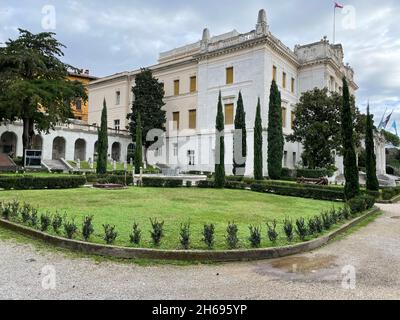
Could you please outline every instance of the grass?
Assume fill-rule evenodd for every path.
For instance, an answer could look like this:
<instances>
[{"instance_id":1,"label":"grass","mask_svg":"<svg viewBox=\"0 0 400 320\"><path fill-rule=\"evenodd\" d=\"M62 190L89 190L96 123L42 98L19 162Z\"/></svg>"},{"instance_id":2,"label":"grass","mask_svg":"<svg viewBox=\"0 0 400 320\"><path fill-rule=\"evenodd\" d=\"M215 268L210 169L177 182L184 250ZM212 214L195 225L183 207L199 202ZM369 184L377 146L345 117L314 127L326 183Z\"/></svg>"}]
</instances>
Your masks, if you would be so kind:
<instances>
[{"instance_id":1,"label":"grass","mask_svg":"<svg viewBox=\"0 0 400 320\"><path fill-rule=\"evenodd\" d=\"M227 223L233 221L237 223L239 228L240 248L248 248L249 225L261 226L263 233L262 247L270 247L274 245L267 239L266 222L275 219L279 222L278 227L279 238L276 246L287 244L282 228L282 222L285 217L290 217L293 221L301 217L307 218L334 207L341 207L342 203L336 203L289 197L278 196L238 190L218 190L190 188L174 189L132 188L116 191L112 191L81 188L83 189L59 190L15 191L0 191L0 201L11 201L15 199L21 202L26 202L39 208L39 214L47 211L54 212L67 213L68 218L74 218L80 229L85 215L93 215L95 232L91 239L92 242L103 243L103 224L115 225L119 234L115 245L129 246L129 236L132 226L135 221L141 225L143 239L140 247L152 247L150 240L150 218L157 218L165 221L165 234L160 249L180 249L179 236L180 223L191 221L191 249L207 249L203 243L201 234L204 223L214 223L216 227L216 249L226 249L225 238Z\"/></svg>"}]
</instances>

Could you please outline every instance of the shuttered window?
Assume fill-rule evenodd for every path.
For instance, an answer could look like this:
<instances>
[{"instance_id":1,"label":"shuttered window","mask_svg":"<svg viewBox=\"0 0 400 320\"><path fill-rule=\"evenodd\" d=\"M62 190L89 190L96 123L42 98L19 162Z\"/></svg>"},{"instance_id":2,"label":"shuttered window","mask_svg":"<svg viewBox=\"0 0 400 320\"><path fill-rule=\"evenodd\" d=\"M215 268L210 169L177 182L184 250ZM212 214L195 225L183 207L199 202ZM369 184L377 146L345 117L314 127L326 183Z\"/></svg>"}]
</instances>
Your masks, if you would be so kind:
<instances>
[{"instance_id":1,"label":"shuttered window","mask_svg":"<svg viewBox=\"0 0 400 320\"><path fill-rule=\"evenodd\" d=\"M174 95L177 96L180 94L180 82L179 80L175 80L174 83Z\"/></svg>"},{"instance_id":2,"label":"shuttered window","mask_svg":"<svg viewBox=\"0 0 400 320\"><path fill-rule=\"evenodd\" d=\"M234 104L226 104L225 107L225 125L233 125L234 121Z\"/></svg>"},{"instance_id":3,"label":"shuttered window","mask_svg":"<svg viewBox=\"0 0 400 320\"><path fill-rule=\"evenodd\" d=\"M226 69L226 84L233 84L234 80L234 72L233 74L234 70L233 67L230 67Z\"/></svg>"},{"instance_id":4,"label":"shuttered window","mask_svg":"<svg viewBox=\"0 0 400 320\"><path fill-rule=\"evenodd\" d=\"M282 124L283 128L286 128L286 121L287 109L284 107L282 107Z\"/></svg>"},{"instance_id":5,"label":"shuttered window","mask_svg":"<svg viewBox=\"0 0 400 320\"><path fill-rule=\"evenodd\" d=\"M273 66L272 75L273 80L276 81L277 79L277 67L275 66Z\"/></svg>"},{"instance_id":6,"label":"shuttered window","mask_svg":"<svg viewBox=\"0 0 400 320\"><path fill-rule=\"evenodd\" d=\"M197 125L197 111L195 110L190 110L189 113L189 129L196 129Z\"/></svg>"},{"instance_id":7,"label":"shuttered window","mask_svg":"<svg viewBox=\"0 0 400 320\"><path fill-rule=\"evenodd\" d=\"M178 112L174 112L173 115L173 126L174 130L179 130L180 126L180 113Z\"/></svg>"},{"instance_id":8,"label":"shuttered window","mask_svg":"<svg viewBox=\"0 0 400 320\"><path fill-rule=\"evenodd\" d=\"M197 78L196 76L192 76L190 79L190 92L192 93L197 91Z\"/></svg>"}]
</instances>

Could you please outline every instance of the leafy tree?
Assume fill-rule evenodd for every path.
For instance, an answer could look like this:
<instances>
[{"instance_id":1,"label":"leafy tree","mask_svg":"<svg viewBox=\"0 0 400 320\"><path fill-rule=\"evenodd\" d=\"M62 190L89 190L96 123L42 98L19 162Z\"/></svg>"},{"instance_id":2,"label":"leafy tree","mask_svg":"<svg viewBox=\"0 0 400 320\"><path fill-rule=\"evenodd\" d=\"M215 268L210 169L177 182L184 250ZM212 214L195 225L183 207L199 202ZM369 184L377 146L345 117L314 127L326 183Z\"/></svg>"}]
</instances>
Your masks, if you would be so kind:
<instances>
[{"instance_id":1,"label":"leafy tree","mask_svg":"<svg viewBox=\"0 0 400 320\"><path fill-rule=\"evenodd\" d=\"M270 92L269 109L268 132L268 170L270 178L276 180L280 179L282 171L282 163L284 147L284 142L282 122L282 117L281 96L276 83L273 79L271 86Z\"/></svg>"},{"instance_id":2,"label":"leafy tree","mask_svg":"<svg viewBox=\"0 0 400 320\"><path fill-rule=\"evenodd\" d=\"M374 191L379 191L379 182L377 177L376 168L376 160L374 140L374 126L373 117L370 113L369 105L367 111L367 119L365 140L366 150L366 169L367 179L366 183L367 187L367 190Z\"/></svg>"},{"instance_id":3,"label":"leafy tree","mask_svg":"<svg viewBox=\"0 0 400 320\"><path fill-rule=\"evenodd\" d=\"M236 163L236 157L242 157L246 159L247 156L247 140L246 119L246 114L244 110L243 100L241 92L239 92L239 98L238 98L236 114L235 119L235 133L233 143L234 158L233 161L233 175L243 176L245 172L246 165L246 161L245 159L243 163ZM237 151L235 149L236 144L238 144L241 143L241 154L236 154Z\"/></svg>"},{"instance_id":4,"label":"leafy tree","mask_svg":"<svg viewBox=\"0 0 400 320\"><path fill-rule=\"evenodd\" d=\"M359 174L357 164L357 160L354 141L354 130L353 113L352 115L350 96L348 84L346 79L344 76L343 81L343 106L341 115L343 147L344 167L344 172L346 181L345 190L345 195L347 200L350 200L354 198L359 195L360 191L359 180Z\"/></svg>"},{"instance_id":5,"label":"leafy tree","mask_svg":"<svg viewBox=\"0 0 400 320\"><path fill-rule=\"evenodd\" d=\"M263 141L262 132L263 130L262 125L261 108L260 99L259 97L257 107L255 124L254 133L254 176L255 180L263 180Z\"/></svg>"},{"instance_id":6,"label":"leafy tree","mask_svg":"<svg viewBox=\"0 0 400 320\"><path fill-rule=\"evenodd\" d=\"M142 148L143 150L142 141L142 127L141 123L142 123L141 119L141 115L139 112L137 115L136 133L135 154L134 160L135 170L135 174L139 174L140 173L140 169L143 165L143 159Z\"/></svg>"},{"instance_id":7,"label":"leafy tree","mask_svg":"<svg viewBox=\"0 0 400 320\"><path fill-rule=\"evenodd\" d=\"M384 136L386 141L396 147L399 147L400 145L400 138L394 134L385 130L380 131L382 132Z\"/></svg>"},{"instance_id":8,"label":"leafy tree","mask_svg":"<svg viewBox=\"0 0 400 320\"><path fill-rule=\"evenodd\" d=\"M34 34L26 30L19 29L20 35L16 40L8 40L4 47L0 47L0 121L11 121L22 120L23 126L23 135L22 139L24 152L32 147L35 131L48 133L58 123L67 121L72 115L71 103L79 98L86 102L87 98L84 86L80 82L67 80L68 70L79 72L76 68L64 63L60 59L63 55L62 49L66 47L55 39L55 34L47 32Z\"/></svg>"},{"instance_id":9,"label":"leafy tree","mask_svg":"<svg viewBox=\"0 0 400 320\"><path fill-rule=\"evenodd\" d=\"M224 188L225 182L225 153L224 130L225 127L224 122L224 117L222 101L221 93L220 91L218 102L218 108L216 120L216 148L215 171L215 186L218 188Z\"/></svg>"},{"instance_id":10,"label":"leafy tree","mask_svg":"<svg viewBox=\"0 0 400 320\"><path fill-rule=\"evenodd\" d=\"M147 154L148 148L155 142L147 141L147 135L150 130L157 129L165 131L166 113L163 109L165 103L163 102L164 92L163 86L153 75L150 69L142 69L140 73L136 76L135 81L136 85L133 89L134 100L132 106L131 112L127 117L129 121L130 119L129 128L131 135L134 140L136 139L136 128L138 120L138 112L141 116L142 132L142 144L144 147L144 158L147 165Z\"/></svg>"},{"instance_id":11,"label":"leafy tree","mask_svg":"<svg viewBox=\"0 0 400 320\"><path fill-rule=\"evenodd\" d=\"M101 119L101 125L98 131L98 138L97 151L98 155L96 172L99 174L104 174L107 172L108 152L108 130L107 109L106 100L104 99L102 112Z\"/></svg>"},{"instance_id":12,"label":"leafy tree","mask_svg":"<svg viewBox=\"0 0 400 320\"><path fill-rule=\"evenodd\" d=\"M341 111L343 103L343 97L336 93L332 92L328 94L328 88L320 89L316 88L313 90L303 93L294 111L295 115L293 130L293 134L287 137L287 141L294 142L300 142L304 147L304 151L302 155L304 165L312 169L319 168L325 168L335 164L335 160L331 152L336 150L338 154L343 154L341 131ZM355 146L361 149L361 139L365 133L366 116L360 113L356 107L354 97L350 97L351 110L355 129L354 136Z\"/></svg>"}]
</instances>

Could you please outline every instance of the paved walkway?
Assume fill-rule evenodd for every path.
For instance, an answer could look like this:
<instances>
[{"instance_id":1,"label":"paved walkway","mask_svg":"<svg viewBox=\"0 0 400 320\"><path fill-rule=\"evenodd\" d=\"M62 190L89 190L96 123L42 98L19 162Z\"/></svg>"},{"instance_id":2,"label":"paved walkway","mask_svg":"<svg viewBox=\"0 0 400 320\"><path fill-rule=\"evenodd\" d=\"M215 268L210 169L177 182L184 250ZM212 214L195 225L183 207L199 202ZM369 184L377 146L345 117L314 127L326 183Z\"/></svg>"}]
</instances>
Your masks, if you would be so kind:
<instances>
[{"instance_id":1,"label":"paved walkway","mask_svg":"<svg viewBox=\"0 0 400 320\"><path fill-rule=\"evenodd\" d=\"M203 299L389 299L400 299L400 205L381 205L385 213L374 222L345 238L334 242L314 252L270 261L182 267L174 266L161 266L143 267L130 264L107 262L98 263L89 258L70 258L63 254L37 250L33 246L17 244L12 241L0 241L0 299ZM46 290L42 288L43 273L42 268L47 265L54 266L56 273L56 289ZM355 271L355 278L350 276Z\"/></svg>"}]
</instances>

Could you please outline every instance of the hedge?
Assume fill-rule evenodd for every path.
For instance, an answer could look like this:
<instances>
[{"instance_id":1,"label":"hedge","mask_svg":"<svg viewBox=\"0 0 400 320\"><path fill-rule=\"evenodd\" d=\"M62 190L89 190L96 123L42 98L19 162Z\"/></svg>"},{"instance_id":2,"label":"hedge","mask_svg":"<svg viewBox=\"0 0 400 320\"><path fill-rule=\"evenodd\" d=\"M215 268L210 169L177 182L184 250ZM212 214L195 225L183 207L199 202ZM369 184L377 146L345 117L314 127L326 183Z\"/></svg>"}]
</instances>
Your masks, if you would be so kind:
<instances>
[{"instance_id":1,"label":"hedge","mask_svg":"<svg viewBox=\"0 0 400 320\"><path fill-rule=\"evenodd\" d=\"M14 189L15 190L42 189L60 189L77 188L83 186L86 182L85 176L55 176L45 177L25 175L16 175L14 176L8 176L0 177L0 188L8 190Z\"/></svg>"},{"instance_id":2,"label":"hedge","mask_svg":"<svg viewBox=\"0 0 400 320\"><path fill-rule=\"evenodd\" d=\"M334 173L332 170L324 169L297 169L296 172L296 177L299 178L303 177L304 178L317 179L323 177L332 177Z\"/></svg>"},{"instance_id":3,"label":"hedge","mask_svg":"<svg viewBox=\"0 0 400 320\"><path fill-rule=\"evenodd\" d=\"M295 185L291 186L287 186L283 185L259 183L255 183L250 186L252 191L270 193L286 196L291 196L305 198L309 198L319 200L325 200L334 201L339 200L343 201L345 198L343 190L339 189L335 190L331 189L318 188L305 186L297 186Z\"/></svg>"},{"instance_id":4,"label":"hedge","mask_svg":"<svg viewBox=\"0 0 400 320\"><path fill-rule=\"evenodd\" d=\"M400 195L400 187L393 187L391 188L383 188L382 191L382 199L385 200L390 200L398 195Z\"/></svg>"},{"instance_id":5,"label":"hedge","mask_svg":"<svg viewBox=\"0 0 400 320\"><path fill-rule=\"evenodd\" d=\"M171 179L155 178L144 177L143 180L143 186L146 187L154 187L159 188L163 187L168 188L174 188L183 187L183 180L179 179Z\"/></svg>"}]
</instances>

